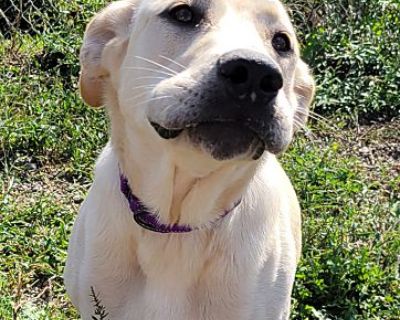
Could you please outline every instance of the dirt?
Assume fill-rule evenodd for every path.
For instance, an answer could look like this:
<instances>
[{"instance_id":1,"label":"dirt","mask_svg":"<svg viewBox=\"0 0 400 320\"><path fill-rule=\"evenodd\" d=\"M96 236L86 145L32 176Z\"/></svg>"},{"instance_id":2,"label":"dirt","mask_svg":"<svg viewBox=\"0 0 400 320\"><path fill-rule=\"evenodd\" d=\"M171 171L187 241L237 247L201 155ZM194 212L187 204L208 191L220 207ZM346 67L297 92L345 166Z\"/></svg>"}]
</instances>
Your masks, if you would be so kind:
<instances>
[{"instance_id":1,"label":"dirt","mask_svg":"<svg viewBox=\"0 0 400 320\"><path fill-rule=\"evenodd\" d=\"M349 143L347 148L347 152L354 153L363 163L365 167L372 170L378 168L385 167L394 174L400 174L400 119L383 124L375 124L367 126L362 126L354 130L350 131Z\"/></svg>"}]
</instances>

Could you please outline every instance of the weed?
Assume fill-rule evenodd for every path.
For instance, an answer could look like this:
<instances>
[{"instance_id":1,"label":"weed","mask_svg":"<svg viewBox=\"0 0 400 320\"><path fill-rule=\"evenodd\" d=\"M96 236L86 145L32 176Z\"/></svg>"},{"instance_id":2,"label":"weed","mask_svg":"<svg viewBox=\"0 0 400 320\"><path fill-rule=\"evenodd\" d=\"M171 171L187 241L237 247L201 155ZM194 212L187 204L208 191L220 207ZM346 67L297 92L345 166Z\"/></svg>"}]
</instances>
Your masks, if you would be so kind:
<instances>
[{"instance_id":1,"label":"weed","mask_svg":"<svg viewBox=\"0 0 400 320\"><path fill-rule=\"evenodd\" d=\"M108 315L106 311L106 308L102 305L101 301L96 294L94 289L95 288L91 287L91 298L93 299L94 309L94 314L92 317L93 320L106 320Z\"/></svg>"}]
</instances>

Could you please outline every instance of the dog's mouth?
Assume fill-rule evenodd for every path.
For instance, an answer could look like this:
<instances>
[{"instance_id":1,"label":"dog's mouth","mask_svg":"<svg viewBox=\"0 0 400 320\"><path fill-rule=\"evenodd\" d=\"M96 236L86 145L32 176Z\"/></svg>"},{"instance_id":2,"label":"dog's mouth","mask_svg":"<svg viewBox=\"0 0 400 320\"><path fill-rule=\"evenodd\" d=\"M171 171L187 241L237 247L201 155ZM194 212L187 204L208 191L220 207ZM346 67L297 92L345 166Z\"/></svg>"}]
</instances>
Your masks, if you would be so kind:
<instances>
[{"instance_id":1,"label":"dog's mouth","mask_svg":"<svg viewBox=\"0 0 400 320\"><path fill-rule=\"evenodd\" d=\"M151 122L152 127L153 127L160 137L167 140L174 139L181 135L184 130L185 129L169 129L165 128L158 124L154 122Z\"/></svg>"},{"instance_id":2,"label":"dog's mouth","mask_svg":"<svg viewBox=\"0 0 400 320\"><path fill-rule=\"evenodd\" d=\"M169 129L151 121L152 126L161 138L168 140L177 138L183 135L188 138L191 144L199 147L217 160L229 160L240 156L257 160L261 157L266 149L265 143L258 133L248 125L237 121L229 120L217 120L211 121L187 124L183 129Z\"/></svg>"}]
</instances>

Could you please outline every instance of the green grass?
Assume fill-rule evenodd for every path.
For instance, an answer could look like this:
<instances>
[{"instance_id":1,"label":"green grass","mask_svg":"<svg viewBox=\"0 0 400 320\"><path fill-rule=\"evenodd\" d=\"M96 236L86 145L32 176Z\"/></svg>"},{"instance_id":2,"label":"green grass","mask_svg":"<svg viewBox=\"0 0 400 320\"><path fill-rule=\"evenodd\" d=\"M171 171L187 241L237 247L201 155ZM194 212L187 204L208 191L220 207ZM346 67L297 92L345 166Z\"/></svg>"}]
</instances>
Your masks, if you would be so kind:
<instances>
[{"instance_id":1,"label":"green grass","mask_svg":"<svg viewBox=\"0 0 400 320\"><path fill-rule=\"evenodd\" d=\"M387 119L391 117L400 116L399 84L400 80L400 61L398 57L400 53L400 2L396 0L338 0L334 1L318 0L291 0L286 2L293 10L293 16L299 27L299 35L302 40L304 58L311 64L319 86L318 95L315 102L315 110L331 116L340 113L346 114L346 122L370 121L379 118Z\"/></svg>"},{"instance_id":2,"label":"green grass","mask_svg":"<svg viewBox=\"0 0 400 320\"><path fill-rule=\"evenodd\" d=\"M392 171L392 166L380 163L374 167L379 180L364 167L361 159L354 156L354 149L349 142L338 142L337 133L321 143L313 145L301 139L296 142L291 152L285 156L284 163L294 183L300 198L303 209L303 233L304 237L303 258L298 269L294 294L294 318L299 319L398 319L400 315L399 303L400 295L399 267L400 239L400 179L397 171ZM339 134L341 138L355 139L354 133L349 132ZM391 134L397 135L399 123Z\"/></svg>"},{"instance_id":3,"label":"green grass","mask_svg":"<svg viewBox=\"0 0 400 320\"><path fill-rule=\"evenodd\" d=\"M62 278L68 240L74 218L90 184L95 159L107 139L107 122L104 111L95 111L83 105L77 92L77 55L85 23L90 16L101 7L104 1L48 1L55 5L47 7L41 34L29 34L16 28L12 33L12 37L0 35L0 289L0 319L77 319L77 314L71 306L65 293ZM293 319L364 319L394 320L400 318L400 287L399 268L400 246L400 180L399 175L400 121L353 129L343 128L336 114L327 124L323 121L312 124L314 139L300 133L290 151L282 157L282 161L297 190L303 210L303 256L298 269L293 299ZM359 151L365 146L369 148L367 153Z\"/></svg>"}]
</instances>

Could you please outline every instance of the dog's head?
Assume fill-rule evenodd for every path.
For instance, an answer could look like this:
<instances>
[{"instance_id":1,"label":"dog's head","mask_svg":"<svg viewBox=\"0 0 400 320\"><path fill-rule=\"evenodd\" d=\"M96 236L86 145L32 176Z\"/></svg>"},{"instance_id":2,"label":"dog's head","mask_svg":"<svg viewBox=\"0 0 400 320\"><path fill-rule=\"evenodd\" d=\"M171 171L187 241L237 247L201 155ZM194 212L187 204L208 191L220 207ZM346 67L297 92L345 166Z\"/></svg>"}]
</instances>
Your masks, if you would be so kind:
<instances>
[{"instance_id":1,"label":"dog's head","mask_svg":"<svg viewBox=\"0 0 400 320\"><path fill-rule=\"evenodd\" d=\"M119 117L115 125L124 128L124 136L139 135L149 144L161 144L180 151L188 150L219 161L236 160L255 161L266 151L275 154L282 152L289 144L296 128L304 124L307 117L307 110L314 94L314 84L307 67L300 58L297 40L290 20L282 4L276 0L124 0L112 4L94 18L87 29L81 55L82 70L81 77L81 93L86 102L93 106L117 103ZM107 98L115 103L107 103Z\"/></svg>"}]
</instances>

